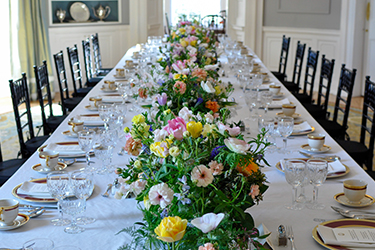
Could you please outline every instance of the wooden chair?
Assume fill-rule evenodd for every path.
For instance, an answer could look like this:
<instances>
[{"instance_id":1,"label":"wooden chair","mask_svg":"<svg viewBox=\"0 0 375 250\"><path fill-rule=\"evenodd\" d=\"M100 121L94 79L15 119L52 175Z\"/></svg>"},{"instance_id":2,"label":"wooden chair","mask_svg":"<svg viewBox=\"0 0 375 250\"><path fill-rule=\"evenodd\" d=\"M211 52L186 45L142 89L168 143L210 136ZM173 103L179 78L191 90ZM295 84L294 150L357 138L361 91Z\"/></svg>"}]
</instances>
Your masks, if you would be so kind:
<instances>
[{"instance_id":1,"label":"wooden chair","mask_svg":"<svg viewBox=\"0 0 375 250\"><path fill-rule=\"evenodd\" d=\"M284 81L283 83L286 88L293 93L298 93L300 88L300 81L302 69L302 65L303 63L306 45L307 44L301 44L298 40L297 45L295 60L292 81Z\"/></svg>"},{"instance_id":2,"label":"wooden chair","mask_svg":"<svg viewBox=\"0 0 375 250\"><path fill-rule=\"evenodd\" d=\"M64 121L67 116L68 115L56 116L53 113L52 102L52 98L49 80L48 77L48 72L46 60L44 60L42 65L38 67L34 65L34 73L35 73L38 98L40 105L41 109L41 113L43 125L43 129L44 135L50 134L60 125L62 121ZM48 119L46 113L48 112ZM45 100L47 100L46 102L45 104Z\"/></svg>"},{"instance_id":3,"label":"wooden chair","mask_svg":"<svg viewBox=\"0 0 375 250\"><path fill-rule=\"evenodd\" d=\"M94 71L92 57L91 55L90 40L88 39L82 41L82 45L84 60L85 67L86 79L95 79L95 78L99 79L103 79L103 78L105 75L96 76L96 74Z\"/></svg>"},{"instance_id":4,"label":"wooden chair","mask_svg":"<svg viewBox=\"0 0 375 250\"><path fill-rule=\"evenodd\" d=\"M306 103L310 103L312 102L314 86L315 78L319 55L319 51L315 51L311 50L311 47L308 48L308 53L306 65L305 72L304 84L303 93L295 93L295 97L299 100L299 102L303 104Z\"/></svg>"},{"instance_id":5,"label":"wooden chair","mask_svg":"<svg viewBox=\"0 0 375 250\"><path fill-rule=\"evenodd\" d=\"M102 75L106 75L113 69L111 68L104 68L102 67L102 63L100 50L98 34L97 32L95 35L91 35L91 42L93 50L93 58L95 74L99 76Z\"/></svg>"},{"instance_id":6,"label":"wooden chair","mask_svg":"<svg viewBox=\"0 0 375 250\"><path fill-rule=\"evenodd\" d=\"M29 95L27 83L26 73L22 73L22 78L14 81L13 80L9 80L11 94L16 125L19 139L20 147L20 151L18 155L22 155L22 158L28 158L47 140L49 136L35 136L32 118L31 111ZM26 108L25 111L22 109ZM29 129L24 132L24 130Z\"/></svg>"},{"instance_id":7,"label":"wooden chair","mask_svg":"<svg viewBox=\"0 0 375 250\"><path fill-rule=\"evenodd\" d=\"M342 64L341 72L340 76L339 83L334 110L333 120L323 119L317 119L321 126L335 139L344 139L349 137L346 132L349 113L353 89L355 81L356 69L350 70L345 68L345 64ZM339 118L339 113L341 118L343 119Z\"/></svg>"},{"instance_id":8,"label":"wooden chair","mask_svg":"<svg viewBox=\"0 0 375 250\"><path fill-rule=\"evenodd\" d=\"M282 42L281 53L279 63L279 67L278 71L273 71L271 72L279 81L283 83L287 78L286 71L286 67L288 59L290 43L290 37L286 38L286 37L284 34L282 38Z\"/></svg>"},{"instance_id":9,"label":"wooden chair","mask_svg":"<svg viewBox=\"0 0 375 250\"><path fill-rule=\"evenodd\" d=\"M89 91L91 91L92 87L96 85L101 79L93 79L96 81L90 82L90 79L87 79L87 81L84 85L83 82L81 67L79 59L78 49L76 43L72 48L67 47L67 52L69 60L69 64L73 81L73 85L74 91L73 96L78 96L82 97L86 96Z\"/></svg>"},{"instance_id":10,"label":"wooden chair","mask_svg":"<svg viewBox=\"0 0 375 250\"><path fill-rule=\"evenodd\" d=\"M12 176L27 159L12 159L4 161L3 160L1 149L1 143L0 145L0 186L1 186Z\"/></svg>"},{"instance_id":11,"label":"wooden chair","mask_svg":"<svg viewBox=\"0 0 375 250\"><path fill-rule=\"evenodd\" d=\"M375 121L374 123L375 115L375 83L371 81L369 76L366 77L365 93L362 115L362 120L360 132L360 140L359 142L343 140L336 140L344 150L362 167L365 165L370 175L374 176L374 171L372 170L374 150L375 136ZM370 136L367 139L366 136Z\"/></svg>"},{"instance_id":12,"label":"wooden chair","mask_svg":"<svg viewBox=\"0 0 375 250\"><path fill-rule=\"evenodd\" d=\"M63 51L61 51L58 53L53 55L55 64L56 72L58 80L60 93L61 103L64 116L65 115L66 115L68 111L72 111L80 102L83 98L84 97L70 97L70 96L66 74L65 66L64 62Z\"/></svg>"},{"instance_id":13,"label":"wooden chair","mask_svg":"<svg viewBox=\"0 0 375 250\"><path fill-rule=\"evenodd\" d=\"M320 77L319 83L318 96L316 104L312 102L310 103L303 104L306 109L314 119L324 119L329 116L327 110L332 79L333 72L335 61L335 59L330 60L325 58L323 54L322 59Z\"/></svg>"}]
</instances>

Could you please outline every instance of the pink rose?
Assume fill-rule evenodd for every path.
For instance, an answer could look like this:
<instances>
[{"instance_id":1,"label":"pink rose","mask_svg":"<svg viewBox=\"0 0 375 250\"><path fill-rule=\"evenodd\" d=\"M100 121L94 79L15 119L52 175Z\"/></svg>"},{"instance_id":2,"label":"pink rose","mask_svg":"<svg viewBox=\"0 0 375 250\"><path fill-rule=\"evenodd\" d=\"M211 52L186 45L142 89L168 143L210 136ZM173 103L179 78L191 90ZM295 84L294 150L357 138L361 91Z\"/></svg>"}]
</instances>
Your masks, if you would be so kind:
<instances>
[{"instance_id":1,"label":"pink rose","mask_svg":"<svg viewBox=\"0 0 375 250\"><path fill-rule=\"evenodd\" d=\"M198 78L197 81L203 81L205 80L207 76L207 72L203 69L199 68L197 68L193 70L192 75L193 77L197 77Z\"/></svg>"},{"instance_id":2,"label":"pink rose","mask_svg":"<svg viewBox=\"0 0 375 250\"><path fill-rule=\"evenodd\" d=\"M182 140L183 138L183 134L186 130L186 123L184 119L180 117L178 117L174 119L168 121L168 125L163 128L165 130L170 134L171 134L178 140Z\"/></svg>"},{"instance_id":3,"label":"pink rose","mask_svg":"<svg viewBox=\"0 0 375 250\"><path fill-rule=\"evenodd\" d=\"M203 246L199 246L199 249L197 250L217 250L213 247L215 246L211 243L207 243Z\"/></svg>"},{"instance_id":4,"label":"pink rose","mask_svg":"<svg viewBox=\"0 0 375 250\"><path fill-rule=\"evenodd\" d=\"M184 82L180 81L176 81L176 83L174 85L174 89L176 93L184 94L186 91L186 84Z\"/></svg>"}]
</instances>

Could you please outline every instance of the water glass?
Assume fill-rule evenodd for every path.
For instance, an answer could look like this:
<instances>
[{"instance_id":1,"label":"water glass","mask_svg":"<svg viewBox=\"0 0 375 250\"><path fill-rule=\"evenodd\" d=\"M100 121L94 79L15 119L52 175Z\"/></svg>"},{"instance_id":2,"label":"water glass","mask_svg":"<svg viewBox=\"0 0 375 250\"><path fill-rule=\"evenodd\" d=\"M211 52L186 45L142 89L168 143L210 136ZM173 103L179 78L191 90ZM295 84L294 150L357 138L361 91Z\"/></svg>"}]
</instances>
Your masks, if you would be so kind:
<instances>
[{"instance_id":1,"label":"water glass","mask_svg":"<svg viewBox=\"0 0 375 250\"><path fill-rule=\"evenodd\" d=\"M101 162L102 163L100 168L96 169L96 173L101 175L112 172L112 170L110 166L111 165L113 152L114 146L108 145L104 145L96 144L94 148L94 152L96 156Z\"/></svg>"},{"instance_id":2,"label":"water glass","mask_svg":"<svg viewBox=\"0 0 375 250\"><path fill-rule=\"evenodd\" d=\"M245 91L245 100L248 107L249 107L250 113L249 119L251 120L255 120L255 121L259 118L258 109L257 111L259 103L258 102L258 92L256 89L250 88L250 89ZM253 113L254 109L255 111L253 115Z\"/></svg>"},{"instance_id":3,"label":"water glass","mask_svg":"<svg viewBox=\"0 0 375 250\"><path fill-rule=\"evenodd\" d=\"M78 142L81 148L86 154L86 161L87 169L90 170L90 151L94 145L96 132L92 130L87 130L89 131L82 131L78 132Z\"/></svg>"},{"instance_id":4,"label":"water glass","mask_svg":"<svg viewBox=\"0 0 375 250\"><path fill-rule=\"evenodd\" d=\"M321 203L318 203L318 187L322 185L325 181L328 173L328 164L326 160L320 159L311 159L307 161L307 175L310 182L313 186L314 187L313 192L313 198L312 203L308 205L308 208L313 209L324 209L325 205Z\"/></svg>"},{"instance_id":5,"label":"water glass","mask_svg":"<svg viewBox=\"0 0 375 250\"><path fill-rule=\"evenodd\" d=\"M284 148L279 151L282 153L287 153L291 152L287 150L287 138L291 133L292 135L294 124L294 119L291 117L281 117L278 122L278 127L277 129L280 136L283 137L284 147Z\"/></svg>"},{"instance_id":6,"label":"water glass","mask_svg":"<svg viewBox=\"0 0 375 250\"><path fill-rule=\"evenodd\" d=\"M268 91L261 91L260 94L260 99L263 106L264 104L264 111L266 115L268 111L268 106L272 103L273 97L273 93L271 91L267 90Z\"/></svg>"},{"instance_id":7,"label":"water glass","mask_svg":"<svg viewBox=\"0 0 375 250\"><path fill-rule=\"evenodd\" d=\"M26 241L23 245L22 250L52 250L54 247L54 243L52 240L45 238L37 238L30 240Z\"/></svg>"},{"instance_id":8,"label":"water glass","mask_svg":"<svg viewBox=\"0 0 375 250\"><path fill-rule=\"evenodd\" d=\"M77 225L76 217L85 210L86 204L86 200L84 199L80 199L73 197L75 198L65 198L61 201L61 205L63 212L68 214L72 216L72 221L70 225L64 229L65 232L71 234L75 234L83 232L85 229Z\"/></svg>"},{"instance_id":9,"label":"water glass","mask_svg":"<svg viewBox=\"0 0 375 250\"><path fill-rule=\"evenodd\" d=\"M111 104L99 103L98 106L98 110L100 118L103 120L105 128L107 128L110 117L111 108Z\"/></svg>"},{"instance_id":10,"label":"water glass","mask_svg":"<svg viewBox=\"0 0 375 250\"><path fill-rule=\"evenodd\" d=\"M284 206L288 209L295 210L299 210L303 209L303 205L299 203L297 203L297 187L301 185L301 184L305 178L306 174L306 164L304 161L300 160L285 160L287 161L283 161L283 165L286 181L291 185L293 190L292 197L292 203L293 204Z\"/></svg>"}]
</instances>

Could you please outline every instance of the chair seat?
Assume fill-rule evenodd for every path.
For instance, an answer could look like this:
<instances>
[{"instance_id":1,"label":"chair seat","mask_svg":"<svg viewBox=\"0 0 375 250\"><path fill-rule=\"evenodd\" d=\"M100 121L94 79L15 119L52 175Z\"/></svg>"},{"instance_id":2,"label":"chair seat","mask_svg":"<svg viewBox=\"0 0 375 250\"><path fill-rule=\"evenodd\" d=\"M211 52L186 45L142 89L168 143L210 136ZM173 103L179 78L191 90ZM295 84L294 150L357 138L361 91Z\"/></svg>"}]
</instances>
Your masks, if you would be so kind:
<instances>
[{"instance_id":1,"label":"chair seat","mask_svg":"<svg viewBox=\"0 0 375 250\"><path fill-rule=\"evenodd\" d=\"M86 88L81 88L77 89L77 93L73 93L72 96L75 97L84 97L91 91L93 87L84 87Z\"/></svg>"},{"instance_id":2,"label":"chair seat","mask_svg":"<svg viewBox=\"0 0 375 250\"><path fill-rule=\"evenodd\" d=\"M337 141L342 148L362 167L362 166L369 157L368 158L369 151L367 147L363 144L359 142L354 141L338 140Z\"/></svg>"},{"instance_id":3,"label":"chair seat","mask_svg":"<svg viewBox=\"0 0 375 250\"><path fill-rule=\"evenodd\" d=\"M64 106L70 111L72 111L80 102L83 98L81 97L72 97L74 98L65 99L64 102Z\"/></svg>"},{"instance_id":4,"label":"chair seat","mask_svg":"<svg viewBox=\"0 0 375 250\"><path fill-rule=\"evenodd\" d=\"M286 75L282 73L275 71L270 72L281 82L283 83L285 81L286 77Z\"/></svg>"},{"instance_id":5,"label":"chair seat","mask_svg":"<svg viewBox=\"0 0 375 250\"><path fill-rule=\"evenodd\" d=\"M10 159L12 160L8 160L1 162L0 163L0 186L4 184L19 168L27 159Z\"/></svg>"},{"instance_id":6,"label":"chair seat","mask_svg":"<svg viewBox=\"0 0 375 250\"><path fill-rule=\"evenodd\" d=\"M299 86L296 84L292 82L288 81L284 81L283 84L289 91L294 92L298 92L299 90Z\"/></svg>"},{"instance_id":7,"label":"chair seat","mask_svg":"<svg viewBox=\"0 0 375 250\"><path fill-rule=\"evenodd\" d=\"M90 79L86 82L85 86L88 87L93 87L104 78L102 77L94 77Z\"/></svg>"},{"instance_id":8,"label":"chair seat","mask_svg":"<svg viewBox=\"0 0 375 250\"><path fill-rule=\"evenodd\" d=\"M310 96L306 95L308 94L301 93L297 93L293 95L298 99L300 103L305 104L311 103L311 99Z\"/></svg>"},{"instance_id":9,"label":"chair seat","mask_svg":"<svg viewBox=\"0 0 375 250\"><path fill-rule=\"evenodd\" d=\"M28 156L30 156L49 138L49 135L44 135L46 136L41 136L35 137L25 142L27 152Z\"/></svg>"},{"instance_id":10,"label":"chair seat","mask_svg":"<svg viewBox=\"0 0 375 250\"><path fill-rule=\"evenodd\" d=\"M317 119L317 121L325 130L332 138L337 139L343 139L345 138L346 128L343 128L342 125L341 125L336 122L330 120L322 119Z\"/></svg>"},{"instance_id":11,"label":"chair seat","mask_svg":"<svg viewBox=\"0 0 375 250\"><path fill-rule=\"evenodd\" d=\"M315 104L307 103L305 104L303 104L303 105L313 118L317 120L318 119L325 119L327 117L327 113L325 109L321 108L322 107Z\"/></svg>"},{"instance_id":12,"label":"chair seat","mask_svg":"<svg viewBox=\"0 0 375 250\"><path fill-rule=\"evenodd\" d=\"M47 119L47 123L49 127L52 131L51 132L55 130L65 119L67 116L68 115L63 115L61 116L51 116Z\"/></svg>"}]
</instances>

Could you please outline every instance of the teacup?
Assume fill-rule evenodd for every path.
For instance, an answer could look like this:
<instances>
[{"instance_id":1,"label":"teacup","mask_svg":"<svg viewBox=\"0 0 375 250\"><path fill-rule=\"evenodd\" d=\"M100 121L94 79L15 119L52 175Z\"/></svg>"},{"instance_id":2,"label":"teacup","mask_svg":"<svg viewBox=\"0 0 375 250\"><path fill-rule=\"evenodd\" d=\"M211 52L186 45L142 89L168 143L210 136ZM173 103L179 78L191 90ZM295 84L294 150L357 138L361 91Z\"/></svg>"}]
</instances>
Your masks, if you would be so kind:
<instances>
[{"instance_id":1,"label":"teacup","mask_svg":"<svg viewBox=\"0 0 375 250\"><path fill-rule=\"evenodd\" d=\"M0 226L10 226L14 224L14 220L17 218L19 210L19 203L17 200L11 199L0 199Z\"/></svg>"},{"instance_id":2,"label":"teacup","mask_svg":"<svg viewBox=\"0 0 375 250\"><path fill-rule=\"evenodd\" d=\"M102 98L98 97L91 97L89 98L90 106L93 107L97 108L98 106L98 102L101 102L102 100Z\"/></svg>"},{"instance_id":3,"label":"teacup","mask_svg":"<svg viewBox=\"0 0 375 250\"><path fill-rule=\"evenodd\" d=\"M120 77L124 77L125 76L125 72L123 68L116 68L116 76Z\"/></svg>"},{"instance_id":4,"label":"teacup","mask_svg":"<svg viewBox=\"0 0 375 250\"><path fill-rule=\"evenodd\" d=\"M276 85L270 85L269 88L270 91L275 95L279 94L281 87L282 86Z\"/></svg>"},{"instance_id":5,"label":"teacup","mask_svg":"<svg viewBox=\"0 0 375 250\"><path fill-rule=\"evenodd\" d=\"M126 60L125 63L125 68L133 68L134 66L134 64L132 60Z\"/></svg>"},{"instance_id":6,"label":"teacup","mask_svg":"<svg viewBox=\"0 0 375 250\"><path fill-rule=\"evenodd\" d=\"M312 151L319 151L324 145L325 139L325 135L323 134L310 134L306 137L308 137L308 143Z\"/></svg>"},{"instance_id":7,"label":"teacup","mask_svg":"<svg viewBox=\"0 0 375 250\"><path fill-rule=\"evenodd\" d=\"M365 181L357 179L353 179L351 180L345 180L344 183L344 193L349 202L355 204L360 204L360 201L365 197L367 188L367 184Z\"/></svg>"},{"instance_id":8,"label":"teacup","mask_svg":"<svg viewBox=\"0 0 375 250\"><path fill-rule=\"evenodd\" d=\"M84 122L79 120L75 120L73 119L68 122L70 132L74 134L77 134L78 132L83 130L83 128Z\"/></svg>"},{"instance_id":9,"label":"teacup","mask_svg":"<svg viewBox=\"0 0 375 250\"><path fill-rule=\"evenodd\" d=\"M251 64L252 64L254 57L255 56L248 54L247 56L246 54L246 59L250 65Z\"/></svg>"},{"instance_id":10,"label":"teacup","mask_svg":"<svg viewBox=\"0 0 375 250\"><path fill-rule=\"evenodd\" d=\"M283 114L287 116L293 116L293 113L294 115L296 109L296 105L291 103L289 104L283 104L282 107Z\"/></svg>"},{"instance_id":11,"label":"teacup","mask_svg":"<svg viewBox=\"0 0 375 250\"><path fill-rule=\"evenodd\" d=\"M113 81L105 80L104 83L104 85L103 85L105 89L114 90L116 88L115 81Z\"/></svg>"},{"instance_id":12,"label":"teacup","mask_svg":"<svg viewBox=\"0 0 375 250\"><path fill-rule=\"evenodd\" d=\"M259 72L260 70L260 65L258 63L254 63L253 66L253 70L251 71L255 72Z\"/></svg>"},{"instance_id":13,"label":"teacup","mask_svg":"<svg viewBox=\"0 0 375 250\"><path fill-rule=\"evenodd\" d=\"M137 51L133 52L133 56L134 58L138 58L139 57L139 53L140 52Z\"/></svg>"}]
</instances>

